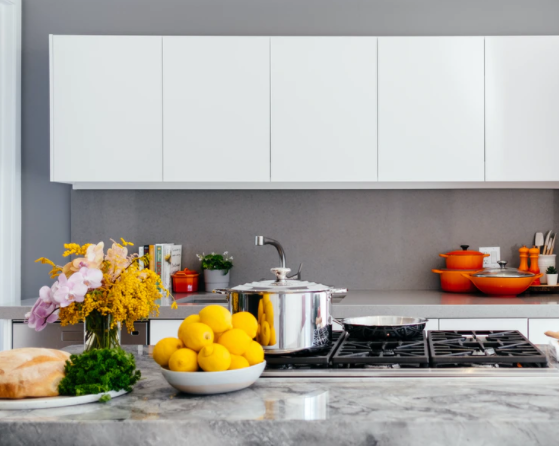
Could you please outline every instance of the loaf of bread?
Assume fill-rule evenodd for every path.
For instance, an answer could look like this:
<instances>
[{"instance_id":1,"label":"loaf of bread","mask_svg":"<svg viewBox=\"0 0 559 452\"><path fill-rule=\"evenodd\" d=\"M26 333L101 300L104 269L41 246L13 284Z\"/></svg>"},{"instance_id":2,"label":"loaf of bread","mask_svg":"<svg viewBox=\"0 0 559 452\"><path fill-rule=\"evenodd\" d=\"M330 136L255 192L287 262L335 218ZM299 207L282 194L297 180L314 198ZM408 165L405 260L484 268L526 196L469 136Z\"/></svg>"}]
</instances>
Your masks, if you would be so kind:
<instances>
[{"instance_id":1,"label":"loaf of bread","mask_svg":"<svg viewBox=\"0 0 559 452\"><path fill-rule=\"evenodd\" d=\"M22 348L0 352L0 398L17 399L32 397L50 397L59 395L58 386L65 374L64 369L66 361L71 357L69 353L63 351L43 348Z\"/></svg>"}]
</instances>

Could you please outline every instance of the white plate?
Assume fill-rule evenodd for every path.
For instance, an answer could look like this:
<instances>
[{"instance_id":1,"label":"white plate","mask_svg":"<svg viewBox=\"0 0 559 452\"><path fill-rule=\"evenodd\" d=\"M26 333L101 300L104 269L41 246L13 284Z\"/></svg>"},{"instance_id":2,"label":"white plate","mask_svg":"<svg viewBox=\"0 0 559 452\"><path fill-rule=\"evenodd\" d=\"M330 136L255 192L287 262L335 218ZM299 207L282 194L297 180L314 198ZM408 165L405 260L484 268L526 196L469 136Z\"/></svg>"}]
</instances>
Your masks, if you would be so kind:
<instances>
[{"instance_id":1,"label":"white plate","mask_svg":"<svg viewBox=\"0 0 559 452\"><path fill-rule=\"evenodd\" d=\"M96 402L105 394L101 393L99 394L92 394L80 396L61 396L37 398L15 399L0 399L0 410L24 410L48 408L54 408L78 405ZM113 398L118 397L127 393L124 389L119 391L110 391L108 394Z\"/></svg>"},{"instance_id":2,"label":"white plate","mask_svg":"<svg viewBox=\"0 0 559 452\"><path fill-rule=\"evenodd\" d=\"M176 372L161 368L164 377L170 385L182 392L193 394L215 394L231 392L246 388L251 385L260 377L266 366L266 361L256 365L241 369L218 372Z\"/></svg>"}]
</instances>

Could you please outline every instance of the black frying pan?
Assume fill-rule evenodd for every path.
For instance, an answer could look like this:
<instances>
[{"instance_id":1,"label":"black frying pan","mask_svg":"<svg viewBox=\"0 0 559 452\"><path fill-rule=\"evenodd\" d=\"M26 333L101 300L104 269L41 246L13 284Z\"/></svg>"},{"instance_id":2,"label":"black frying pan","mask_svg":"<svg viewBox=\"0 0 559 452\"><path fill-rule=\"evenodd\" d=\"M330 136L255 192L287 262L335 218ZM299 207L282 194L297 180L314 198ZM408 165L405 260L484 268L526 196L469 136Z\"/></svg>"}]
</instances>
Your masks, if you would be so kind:
<instances>
[{"instance_id":1,"label":"black frying pan","mask_svg":"<svg viewBox=\"0 0 559 452\"><path fill-rule=\"evenodd\" d=\"M362 317L346 318L341 320L333 319L333 321L343 326L344 330L349 333L350 337L364 340L383 339L389 338L408 339L423 333L428 319L396 316L366 316Z\"/></svg>"}]
</instances>

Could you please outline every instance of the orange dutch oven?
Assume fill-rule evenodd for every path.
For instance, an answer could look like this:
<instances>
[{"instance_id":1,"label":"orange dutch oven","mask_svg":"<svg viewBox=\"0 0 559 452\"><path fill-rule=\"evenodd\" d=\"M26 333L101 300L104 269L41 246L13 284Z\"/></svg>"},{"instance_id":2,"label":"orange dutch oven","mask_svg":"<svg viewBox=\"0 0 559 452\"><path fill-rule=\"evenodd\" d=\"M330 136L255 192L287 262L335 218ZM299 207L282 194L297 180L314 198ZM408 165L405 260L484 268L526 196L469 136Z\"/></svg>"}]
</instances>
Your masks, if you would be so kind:
<instances>
[{"instance_id":1,"label":"orange dutch oven","mask_svg":"<svg viewBox=\"0 0 559 452\"><path fill-rule=\"evenodd\" d=\"M440 256L446 258L446 269L460 269L464 270L479 269L483 269L483 257L490 257L490 254L486 254L476 251L468 251L468 245L461 245L462 250L457 250L444 254L440 254Z\"/></svg>"},{"instance_id":2,"label":"orange dutch oven","mask_svg":"<svg viewBox=\"0 0 559 452\"><path fill-rule=\"evenodd\" d=\"M462 275L469 280L481 291L486 294L496 296L515 296L527 290L534 281L544 275L542 273L536 274L512 268L506 268L506 261L499 261L500 268L490 268L473 273L463 272Z\"/></svg>"},{"instance_id":3,"label":"orange dutch oven","mask_svg":"<svg viewBox=\"0 0 559 452\"><path fill-rule=\"evenodd\" d=\"M440 275L441 289L446 292L463 293L467 293L478 292L476 286L468 279L463 276L463 273L473 274L479 271L478 269L471 270L437 269L433 269L432 272Z\"/></svg>"}]
</instances>

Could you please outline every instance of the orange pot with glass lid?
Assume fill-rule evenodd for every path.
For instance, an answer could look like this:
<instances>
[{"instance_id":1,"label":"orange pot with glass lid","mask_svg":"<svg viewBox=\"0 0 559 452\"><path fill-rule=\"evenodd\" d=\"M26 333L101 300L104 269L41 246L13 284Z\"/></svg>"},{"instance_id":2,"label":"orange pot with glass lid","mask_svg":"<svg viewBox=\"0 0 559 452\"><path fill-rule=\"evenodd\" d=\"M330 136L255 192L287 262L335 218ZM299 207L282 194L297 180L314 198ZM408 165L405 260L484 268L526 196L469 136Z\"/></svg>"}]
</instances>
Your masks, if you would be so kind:
<instances>
[{"instance_id":1,"label":"orange pot with glass lid","mask_svg":"<svg viewBox=\"0 0 559 452\"><path fill-rule=\"evenodd\" d=\"M527 290L534 281L542 276L542 273L535 274L513 268L506 268L506 261L499 261L500 268L490 268L471 274L464 272L461 275L469 280L481 291L486 294L496 296L515 296Z\"/></svg>"},{"instance_id":2,"label":"orange pot with glass lid","mask_svg":"<svg viewBox=\"0 0 559 452\"><path fill-rule=\"evenodd\" d=\"M440 256L446 258L446 268L455 270L459 269L464 270L479 269L483 269L483 259L490 256L490 254L486 254L476 251L468 250L469 245L461 245L462 250L457 250L444 254L440 254Z\"/></svg>"}]
</instances>

